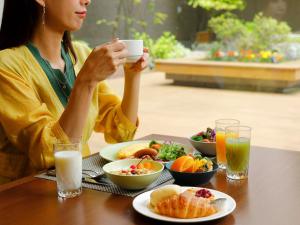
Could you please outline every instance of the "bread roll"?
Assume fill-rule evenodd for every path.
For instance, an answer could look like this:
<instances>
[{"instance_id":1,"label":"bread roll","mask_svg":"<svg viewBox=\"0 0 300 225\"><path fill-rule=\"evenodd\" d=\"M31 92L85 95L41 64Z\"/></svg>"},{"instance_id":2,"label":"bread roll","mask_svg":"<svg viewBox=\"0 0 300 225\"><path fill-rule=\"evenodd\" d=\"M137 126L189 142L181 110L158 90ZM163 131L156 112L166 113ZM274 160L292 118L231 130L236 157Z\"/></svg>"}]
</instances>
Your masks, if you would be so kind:
<instances>
[{"instance_id":1,"label":"bread roll","mask_svg":"<svg viewBox=\"0 0 300 225\"><path fill-rule=\"evenodd\" d=\"M166 185L164 186L159 188L153 191L150 196L150 205L155 208L158 202L160 202L175 195L179 195L180 193L180 186L176 185Z\"/></svg>"}]
</instances>

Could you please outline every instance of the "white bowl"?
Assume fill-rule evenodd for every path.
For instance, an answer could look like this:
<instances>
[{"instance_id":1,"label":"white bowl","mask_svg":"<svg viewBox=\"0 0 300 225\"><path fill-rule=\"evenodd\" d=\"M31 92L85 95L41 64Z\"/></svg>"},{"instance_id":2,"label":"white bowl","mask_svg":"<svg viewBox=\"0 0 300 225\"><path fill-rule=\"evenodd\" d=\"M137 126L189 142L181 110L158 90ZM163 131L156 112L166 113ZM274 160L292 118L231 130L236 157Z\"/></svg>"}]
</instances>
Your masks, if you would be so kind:
<instances>
[{"instance_id":1,"label":"white bowl","mask_svg":"<svg viewBox=\"0 0 300 225\"><path fill-rule=\"evenodd\" d=\"M193 140L190 136L189 140L191 144L192 144L194 148L203 154L209 156L215 156L216 154L216 142L207 142L197 141Z\"/></svg>"}]
</instances>

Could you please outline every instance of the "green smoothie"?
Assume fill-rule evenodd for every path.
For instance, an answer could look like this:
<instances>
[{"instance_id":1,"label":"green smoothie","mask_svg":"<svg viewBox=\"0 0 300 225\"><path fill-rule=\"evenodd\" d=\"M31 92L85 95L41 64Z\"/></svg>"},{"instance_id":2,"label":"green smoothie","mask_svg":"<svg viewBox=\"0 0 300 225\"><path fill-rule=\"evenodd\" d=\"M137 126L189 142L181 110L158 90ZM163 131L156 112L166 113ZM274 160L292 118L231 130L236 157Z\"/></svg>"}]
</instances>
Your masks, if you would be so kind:
<instances>
[{"instance_id":1,"label":"green smoothie","mask_svg":"<svg viewBox=\"0 0 300 225\"><path fill-rule=\"evenodd\" d=\"M227 167L229 171L233 172L242 173L248 169L249 160L250 144L250 139L246 138L227 138L226 141L226 149Z\"/></svg>"}]
</instances>

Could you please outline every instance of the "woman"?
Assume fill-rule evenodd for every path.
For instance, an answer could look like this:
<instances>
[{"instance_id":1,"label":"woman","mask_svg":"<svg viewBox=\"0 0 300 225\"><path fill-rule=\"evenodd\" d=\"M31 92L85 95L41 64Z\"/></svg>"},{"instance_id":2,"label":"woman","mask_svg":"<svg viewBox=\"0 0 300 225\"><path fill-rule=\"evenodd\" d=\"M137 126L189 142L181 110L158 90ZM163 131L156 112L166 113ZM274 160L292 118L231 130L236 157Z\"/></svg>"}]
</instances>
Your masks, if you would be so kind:
<instances>
[{"instance_id":1,"label":"woman","mask_svg":"<svg viewBox=\"0 0 300 225\"><path fill-rule=\"evenodd\" d=\"M141 71L147 66L146 60L147 56L146 49L142 58L134 64L125 64L124 69L125 76L124 93L122 101L114 95L104 81L120 69L126 61L127 51L123 43L117 39L103 45L97 46L92 52L84 45L71 42L70 32L78 30L81 26L85 17L90 0L5 0L2 24L0 34L0 164L0 177L4 180L10 180L18 178L42 169L48 168L54 165L53 150L53 144L58 141L66 141L80 139L85 144L93 131L104 133L106 141L112 143L133 139L137 124L138 95ZM83 157L89 154L88 145L83 145Z\"/></svg>"}]
</instances>

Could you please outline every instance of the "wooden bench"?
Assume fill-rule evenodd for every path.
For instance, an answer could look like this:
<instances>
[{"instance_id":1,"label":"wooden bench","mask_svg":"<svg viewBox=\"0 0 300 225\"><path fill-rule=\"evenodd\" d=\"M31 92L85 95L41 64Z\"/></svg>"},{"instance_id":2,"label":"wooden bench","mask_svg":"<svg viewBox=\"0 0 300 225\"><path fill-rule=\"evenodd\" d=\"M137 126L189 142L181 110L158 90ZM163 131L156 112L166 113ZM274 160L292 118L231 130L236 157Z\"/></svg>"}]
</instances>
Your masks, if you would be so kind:
<instances>
[{"instance_id":1,"label":"wooden bench","mask_svg":"<svg viewBox=\"0 0 300 225\"><path fill-rule=\"evenodd\" d=\"M155 60L155 67L157 71L166 72L166 79L173 79L175 84L211 87L241 89L251 90L283 92L293 90L300 87L300 60L280 63L276 64L266 63L254 63L232 62L221 62L201 60L197 59L183 58L179 59Z\"/></svg>"}]
</instances>

